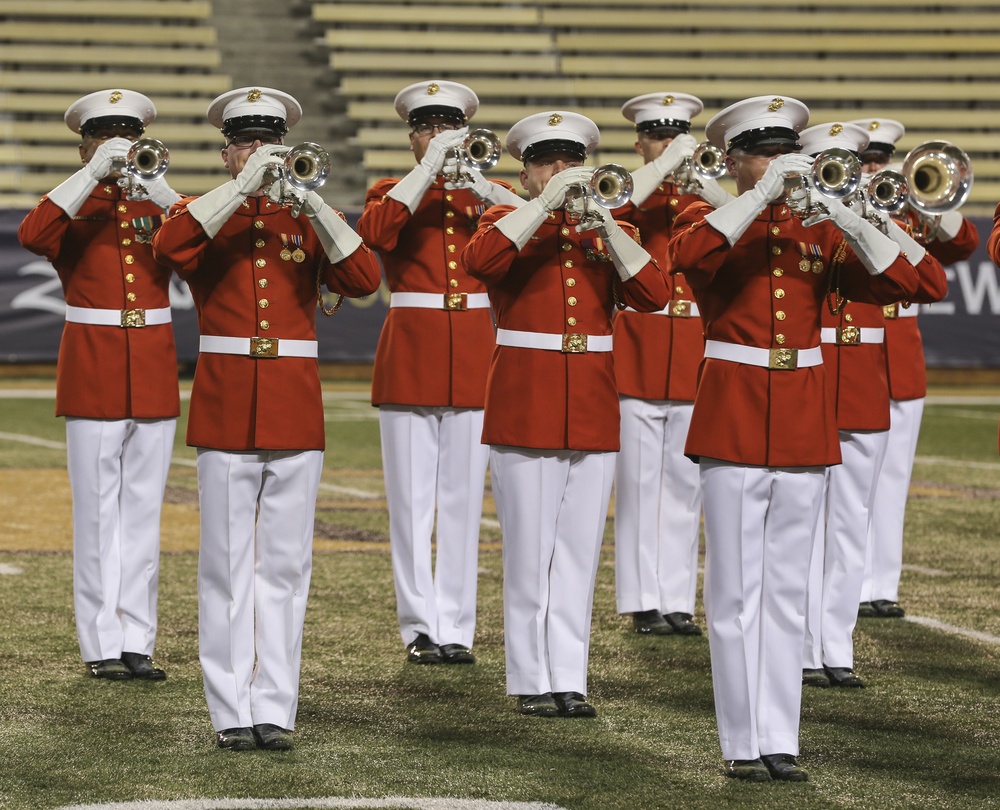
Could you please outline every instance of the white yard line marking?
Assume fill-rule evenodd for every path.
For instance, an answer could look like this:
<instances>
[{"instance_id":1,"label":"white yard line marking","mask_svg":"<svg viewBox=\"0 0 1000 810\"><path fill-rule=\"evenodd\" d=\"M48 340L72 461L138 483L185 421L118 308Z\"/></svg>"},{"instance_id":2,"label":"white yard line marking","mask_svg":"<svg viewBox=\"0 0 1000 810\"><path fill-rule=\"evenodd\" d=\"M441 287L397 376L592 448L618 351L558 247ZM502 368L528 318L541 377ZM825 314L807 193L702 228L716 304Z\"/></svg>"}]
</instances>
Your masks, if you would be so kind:
<instances>
[{"instance_id":1,"label":"white yard line marking","mask_svg":"<svg viewBox=\"0 0 1000 810\"><path fill-rule=\"evenodd\" d=\"M346 810L365 810L383 808L406 808L410 810L565 810L559 806L549 803L482 800L478 799L389 797L377 799L327 797L323 798L279 799L194 799L170 801L144 801L75 805L63 807L57 810L279 810L283 808L314 808L321 810L332 808L342 808Z\"/></svg>"},{"instance_id":2,"label":"white yard line marking","mask_svg":"<svg viewBox=\"0 0 1000 810\"><path fill-rule=\"evenodd\" d=\"M4 563L0 563L0 575L18 575L23 573L23 569L10 565Z\"/></svg>"},{"instance_id":3,"label":"white yard line marking","mask_svg":"<svg viewBox=\"0 0 1000 810\"><path fill-rule=\"evenodd\" d=\"M932 618L915 616L903 616L904 620L926 627L948 633L996 645L1000 645L1000 636L993 635L945 623Z\"/></svg>"},{"instance_id":4,"label":"white yard line marking","mask_svg":"<svg viewBox=\"0 0 1000 810\"><path fill-rule=\"evenodd\" d=\"M951 576L950 572L938 569L930 568L914 565L903 564L901 569L929 576Z\"/></svg>"}]
</instances>

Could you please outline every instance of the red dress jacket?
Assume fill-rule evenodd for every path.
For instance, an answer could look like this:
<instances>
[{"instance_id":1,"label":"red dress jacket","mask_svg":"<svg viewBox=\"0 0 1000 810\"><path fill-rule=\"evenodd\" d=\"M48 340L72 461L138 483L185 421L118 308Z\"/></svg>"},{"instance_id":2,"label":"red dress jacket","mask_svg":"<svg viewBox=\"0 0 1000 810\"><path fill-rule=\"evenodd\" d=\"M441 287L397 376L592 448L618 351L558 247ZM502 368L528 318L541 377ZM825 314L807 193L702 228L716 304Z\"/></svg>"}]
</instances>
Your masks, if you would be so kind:
<instances>
[{"instance_id":1,"label":"red dress jacket","mask_svg":"<svg viewBox=\"0 0 1000 810\"><path fill-rule=\"evenodd\" d=\"M46 197L25 217L18 230L19 241L27 250L47 258L57 271L68 306L97 309L156 309L169 307L170 270L158 264L153 257L150 238L163 220L163 211L153 203L126 200L116 183L99 183L73 219ZM179 413L178 373L173 329L171 323L127 328L66 322L62 335L57 366L56 415L104 419L176 417Z\"/></svg>"},{"instance_id":2,"label":"red dress jacket","mask_svg":"<svg viewBox=\"0 0 1000 810\"><path fill-rule=\"evenodd\" d=\"M483 408L486 378L495 338L491 309L445 310L445 295L487 292L483 284L466 273L459 260L487 206L467 189L446 190L440 176L425 194L415 212L386 195L399 181L393 178L381 179L369 190L357 230L367 245L379 254L390 292L432 293L441 296L441 309L393 307L388 311L378 343L373 371L372 405L447 406L461 408Z\"/></svg>"},{"instance_id":3,"label":"red dress jacket","mask_svg":"<svg viewBox=\"0 0 1000 810\"><path fill-rule=\"evenodd\" d=\"M971 256L980 243L978 233L973 223L965 219L956 238L945 243L934 239L925 246L931 258L925 258L920 267L920 287L911 299L885 307L886 326L887 370L891 399L899 401L923 398L926 394L927 380L924 352L916 314L916 304L931 303L943 299L947 293L947 279L941 266L964 260Z\"/></svg>"},{"instance_id":4,"label":"red dress jacket","mask_svg":"<svg viewBox=\"0 0 1000 810\"><path fill-rule=\"evenodd\" d=\"M188 198L175 207L153 241L156 258L178 272L191 288L202 335L307 340L316 339L317 289L319 280L332 292L356 297L376 292L380 281L377 258L363 245L340 263L331 265L306 215L292 218L287 208L271 204L266 197L251 197L231 216L214 239L209 239L199 222L187 212ZM308 450L325 448L324 418L317 359L296 357L256 358L239 355L203 353L199 356L192 392L187 437L188 445L231 451L268 450ZM298 247L305 255L303 262L281 256L287 244L290 253Z\"/></svg>"},{"instance_id":5,"label":"red dress jacket","mask_svg":"<svg viewBox=\"0 0 1000 810\"><path fill-rule=\"evenodd\" d=\"M871 277L832 224L826 221L807 228L782 203L767 206L734 247L703 218L714 209L706 203L693 203L678 216L669 248L673 268L683 271L694 289L707 339L767 349L820 347L820 313L831 285L831 264L836 257L842 262L838 275L841 294L847 298L885 304L913 294L917 286L917 271L900 255L882 275ZM690 457L702 456L757 466L788 467L830 465L841 461L835 418L825 387L825 371L822 364L793 370L775 370L717 359L704 359L685 451Z\"/></svg>"},{"instance_id":6,"label":"red dress jacket","mask_svg":"<svg viewBox=\"0 0 1000 810\"><path fill-rule=\"evenodd\" d=\"M666 306L668 296L666 277L655 261L649 261L630 281L622 283L596 231L577 233L561 211L549 215L521 252L493 224L514 209L500 204L487 211L461 259L468 273L486 284L499 329L561 334L611 335L615 296L624 304L643 311L655 311ZM495 346L487 382L483 438L485 444L545 449L612 452L620 448L620 418L613 352L566 353L543 349ZM635 227L621 222L622 229L635 237Z\"/></svg>"},{"instance_id":7,"label":"red dress jacket","mask_svg":"<svg viewBox=\"0 0 1000 810\"><path fill-rule=\"evenodd\" d=\"M880 305L859 302L847 301L836 316L828 306L821 309L821 325L824 331L822 350L827 389L838 429L848 431L880 431L889 429L890 421L883 310ZM883 330L883 341L876 343L865 340L867 329ZM829 342L825 336L833 331L834 342Z\"/></svg>"},{"instance_id":8,"label":"red dress jacket","mask_svg":"<svg viewBox=\"0 0 1000 810\"><path fill-rule=\"evenodd\" d=\"M669 301L663 312L651 313L623 310L615 315L613 328L615 370L619 394L649 400L694 401L698 369L705 350L701 319L691 312L692 290L683 274L675 272L668 275ZM683 209L700 198L696 195L681 195L673 184L663 182L639 208L630 204L615 211L615 218L629 222L638 227L645 249L668 272L667 248L676 216Z\"/></svg>"}]
</instances>

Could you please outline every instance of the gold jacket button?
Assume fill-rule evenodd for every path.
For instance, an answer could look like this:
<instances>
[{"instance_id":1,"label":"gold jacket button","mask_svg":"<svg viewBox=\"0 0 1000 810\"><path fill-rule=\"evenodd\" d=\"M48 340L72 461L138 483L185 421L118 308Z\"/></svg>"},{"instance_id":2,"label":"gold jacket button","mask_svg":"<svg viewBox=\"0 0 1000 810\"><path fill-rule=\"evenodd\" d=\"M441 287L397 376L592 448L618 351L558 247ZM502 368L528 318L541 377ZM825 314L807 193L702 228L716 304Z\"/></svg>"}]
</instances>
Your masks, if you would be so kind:
<instances>
[{"instance_id":1,"label":"gold jacket button","mask_svg":"<svg viewBox=\"0 0 1000 810\"><path fill-rule=\"evenodd\" d=\"M133 302L136 300L136 294L131 292L129 292L126 297L128 301Z\"/></svg>"},{"instance_id":2,"label":"gold jacket button","mask_svg":"<svg viewBox=\"0 0 1000 810\"><path fill-rule=\"evenodd\" d=\"M260 278L257 283L259 287L263 289L267 287L268 285L268 280L265 278Z\"/></svg>"},{"instance_id":3,"label":"gold jacket button","mask_svg":"<svg viewBox=\"0 0 1000 810\"><path fill-rule=\"evenodd\" d=\"M260 328L263 330L268 330L270 325L268 320L261 320L259 323Z\"/></svg>"},{"instance_id":4,"label":"gold jacket button","mask_svg":"<svg viewBox=\"0 0 1000 810\"><path fill-rule=\"evenodd\" d=\"M775 318L780 321L786 320L786 313L782 310L777 310L775 313Z\"/></svg>"},{"instance_id":5,"label":"gold jacket button","mask_svg":"<svg viewBox=\"0 0 1000 810\"><path fill-rule=\"evenodd\" d=\"M135 279L135 275L131 273L127 273L129 274L126 274L125 279L127 283L134 283Z\"/></svg>"},{"instance_id":6,"label":"gold jacket button","mask_svg":"<svg viewBox=\"0 0 1000 810\"><path fill-rule=\"evenodd\" d=\"M124 259L125 263L129 265L133 264L135 260L133 255L129 254L124 257Z\"/></svg>"},{"instance_id":7,"label":"gold jacket button","mask_svg":"<svg viewBox=\"0 0 1000 810\"><path fill-rule=\"evenodd\" d=\"M785 334L777 333L775 337L776 342L780 345L784 344L786 340Z\"/></svg>"},{"instance_id":8,"label":"gold jacket button","mask_svg":"<svg viewBox=\"0 0 1000 810\"><path fill-rule=\"evenodd\" d=\"M775 226L772 226L771 231L772 235L779 235L780 233L780 229L777 225L773 225Z\"/></svg>"},{"instance_id":9,"label":"gold jacket button","mask_svg":"<svg viewBox=\"0 0 1000 810\"><path fill-rule=\"evenodd\" d=\"M783 276L783 272L782 268L777 268L777 267L772 270L772 274L776 277L780 277Z\"/></svg>"},{"instance_id":10,"label":"gold jacket button","mask_svg":"<svg viewBox=\"0 0 1000 810\"><path fill-rule=\"evenodd\" d=\"M849 323L853 321L853 316L849 313L845 313L844 318L845 322Z\"/></svg>"},{"instance_id":11,"label":"gold jacket button","mask_svg":"<svg viewBox=\"0 0 1000 810\"><path fill-rule=\"evenodd\" d=\"M565 281L567 287L571 287L575 286L576 282L575 278L570 277L566 279L566 283Z\"/></svg>"},{"instance_id":12,"label":"gold jacket button","mask_svg":"<svg viewBox=\"0 0 1000 810\"><path fill-rule=\"evenodd\" d=\"M449 226L445 228L446 235L450 235L454 234L455 230L453 226Z\"/></svg>"},{"instance_id":13,"label":"gold jacket button","mask_svg":"<svg viewBox=\"0 0 1000 810\"><path fill-rule=\"evenodd\" d=\"M571 260L566 260L564 263L564 266L566 269L570 269L574 266L574 262Z\"/></svg>"},{"instance_id":14,"label":"gold jacket button","mask_svg":"<svg viewBox=\"0 0 1000 810\"><path fill-rule=\"evenodd\" d=\"M449 280L449 286L453 288L458 287L459 283L458 280L453 278Z\"/></svg>"},{"instance_id":15,"label":"gold jacket button","mask_svg":"<svg viewBox=\"0 0 1000 810\"><path fill-rule=\"evenodd\" d=\"M781 247L776 245L772 247L772 251L771 251L773 255L781 255L783 251Z\"/></svg>"},{"instance_id":16,"label":"gold jacket button","mask_svg":"<svg viewBox=\"0 0 1000 810\"><path fill-rule=\"evenodd\" d=\"M453 261L449 261L447 266L449 270L454 270L458 268L458 266L457 262Z\"/></svg>"},{"instance_id":17,"label":"gold jacket button","mask_svg":"<svg viewBox=\"0 0 1000 810\"><path fill-rule=\"evenodd\" d=\"M567 304L572 307L572 306L576 306L578 302L577 298L573 296L570 296L567 300Z\"/></svg>"},{"instance_id":18,"label":"gold jacket button","mask_svg":"<svg viewBox=\"0 0 1000 810\"><path fill-rule=\"evenodd\" d=\"M127 209L126 205L122 204L119 204L117 208L118 212L122 213L126 213Z\"/></svg>"},{"instance_id":19,"label":"gold jacket button","mask_svg":"<svg viewBox=\"0 0 1000 810\"><path fill-rule=\"evenodd\" d=\"M266 309L269 305L269 301L265 298L261 298L258 303L258 306L262 309Z\"/></svg>"},{"instance_id":20,"label":"gold jacket button","mask_svg":"<svg viewBox=\"0 0 1000 810\"><path fill-rule=\"evenodd\" d=\"M455 245L451 244L449 244L448 246L447 244L447 249L448 253L455 253L457 249Z\"/></svg>"},{"instance_id":21,"label":"gold jacket button","mask_svg":"<svg viewBox=\"0 0 1000 810\"><path fill-rule=\"evenodd\" d=\"M122 239L121 243L122 245L127 247L131 245L132 241L131 239L126 237L127 238Z\"/></svg>"},{"instance_id":22,"label":"gold jacket button","mask_svg":"<svg viewBox=\"0 0 1000 810\"><path fill-rule=\"evenodd\" d=\"M123 221L119 224L122 229L126 229L130 227L130 223L127 221Z\"/></svg>"},{"instance_id":23,"label":"gold jacket button","mask_svg":"<svg viewBox=\"0 0 1000 810\"><path fill-rule=\"evenodd\" d=\"M255 247L258 248L262 248L266 245L265 240L261 239L257 239L255 243Z\"/></svg>"},{"instance_id":24,"label":"gold jacket button","mask_svg":"<svg viewBox=\"0 0 1000 810\"><path fill-rule=\"evenodd\" d=\"M571 232L569 228L564 226L560 231L561 235L566 236L570 235Z\"/></svg>"},{"instance_id":25,"label":"gold jacket button","mask_svg":"<svg viewBox=\"0 0 1000 810\"><path fill-rule=\"evenodd\" d=\"M254 227L257 229L263 229L264 227L264 222L260 220L255 220L254 223Z\"/></svg>"},{"instance_id":26,"label":"gold jacket button","mask_svg":"<svg viewBox=\"0 0 1000 810\"><path fill-rule=\"evenodd\" d=\"M779 288L774 291L774 297L779 300L785 298L785 290Z\"/></svg>"},{"instance_id":27,"label":"gold jacket button","mask_svg":"<svg viewBox=\"0 0 1000 810\"><path fill-rule=\"evenodd\" d=\"M255 262L255 264L258 268L262 268L266 266L268 264L267 263L266 259L262 258L258 258Z\"/></svg>"},{"instance_id":28,"label":"gold jacket button","mask_svg":"<svg viewBox=\"0 0 1000 810\"><path fill-rule=\"evenodd\" d=\"M577 318L571 316L567 318L567 325L573 327L571 326L576 326L577 322Z\"/></svg>"}]
</instances>

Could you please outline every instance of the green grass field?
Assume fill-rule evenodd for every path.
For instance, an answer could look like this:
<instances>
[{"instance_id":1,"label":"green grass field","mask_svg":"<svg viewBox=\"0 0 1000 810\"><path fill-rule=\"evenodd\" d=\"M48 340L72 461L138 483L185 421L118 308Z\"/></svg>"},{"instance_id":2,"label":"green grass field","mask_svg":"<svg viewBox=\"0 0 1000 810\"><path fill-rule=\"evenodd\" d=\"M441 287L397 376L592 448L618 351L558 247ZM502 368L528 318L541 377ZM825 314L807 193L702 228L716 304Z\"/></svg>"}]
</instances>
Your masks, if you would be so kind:
<instances>
[{"instance_id":1,"label":"green grass field","mask_svg":"<svg viewBox=\"0 0 1000 810\"><path fill-rule=\"evenodd\" d=\"M856 632L856 667L870 686L864 690L807 690L803 697L800 760L811 772L808 784L744 784L722 776L705 637L639 638L614 610L613 545L609 522L595 603L589 695L600 713L594 722L522 718L505 695L499 531L488 492L482 536L477 664L472 667L418 667L406 664L396 625L376 419L363 384L326 383L328 449L317 517L315 568L306 625L296 751L287 754L222 752L214 746L198 665L196 580L197 504L193 450L184 446L182 417L165 509L157 659L170 673L166 683L96 681L85 677L73 628L70 511L62 420L54 419L52 379L5 379L0 386L0 649L0 808L45 808L126 802L144 808L355 807L514 807L516 802L570 810L643 810L647 808L1000 808L1000 545L997 498L1000 488L997 430L1000 389L934 389L928 401L911 493L902 599L911 620L862 620Z\"/></svg>"}]
</instances>

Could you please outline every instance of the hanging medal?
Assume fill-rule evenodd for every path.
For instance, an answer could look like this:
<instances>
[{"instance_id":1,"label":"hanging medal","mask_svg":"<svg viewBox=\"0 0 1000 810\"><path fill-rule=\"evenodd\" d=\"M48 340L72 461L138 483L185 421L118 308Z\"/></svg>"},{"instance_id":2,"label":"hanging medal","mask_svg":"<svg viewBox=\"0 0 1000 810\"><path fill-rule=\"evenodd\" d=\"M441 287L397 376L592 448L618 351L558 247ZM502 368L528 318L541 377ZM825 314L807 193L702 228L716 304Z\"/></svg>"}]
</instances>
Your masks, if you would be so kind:
<instances>
[{"instance_id":1,"label":"hanging medal","mask_svg":"<svg viewBox=\"0 0 1000 810\"><path fill-rule=\"evenodd\" d=\"M288 261L292 259L292 252L288 246L289 236L283 232L279 234L283 247L279 254L280 258L285 261Z\"/></svg>"},{"instance_id":2,"label":"hanging medal","mask_svg":"<svg viewBox=\"0 0 1000 810\"><path fill-rule=\"evenodd\" d=\"M291 242L296 246L291 255L292 259L297 263L302 263L306 257L305 251L301 249L302 235L300 234L291 234L290 237Z\"/></svg>"}]
</instances>

